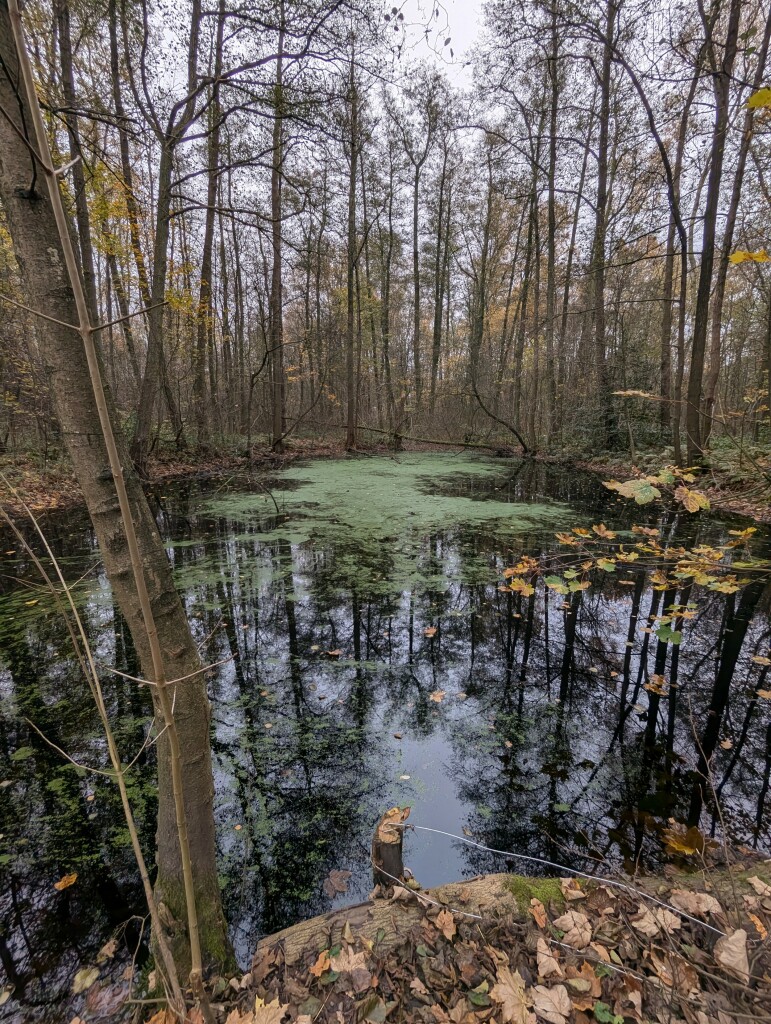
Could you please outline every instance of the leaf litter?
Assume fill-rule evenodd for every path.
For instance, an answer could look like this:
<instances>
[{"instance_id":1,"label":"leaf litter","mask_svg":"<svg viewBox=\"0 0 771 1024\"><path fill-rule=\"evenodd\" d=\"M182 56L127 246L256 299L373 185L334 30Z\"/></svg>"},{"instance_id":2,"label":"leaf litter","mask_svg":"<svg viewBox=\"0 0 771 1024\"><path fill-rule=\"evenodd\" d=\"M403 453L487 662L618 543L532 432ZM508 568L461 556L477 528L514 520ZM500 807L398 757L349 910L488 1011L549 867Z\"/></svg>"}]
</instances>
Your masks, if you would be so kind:
<instances>
[{"instance_id":1,"label":"leaf litter","mask_svg":"<svg viewBox=\"0 0 771 1024\"><path fill-rule=\"evenodd\" d=\"M398 938L384 942L384 931L355 930L347 921L335 946L309 948L288 963L282 943L261 944L247 976L227 989L232 1002L215 1004L217 1024L446 1024L687 1024L727 1024L742 1020L771 1022L771 949L766 941L771 923L771 901L766 897L768 883L757 875L733 886L750 893L729 906L727 888L708 892L659 886L656 898L584 880L579 884L570 878L559 883L563 892L545 903L535 898L520 913L496 904L478 920L440 905L415 902L416 893L402 887L384 891ZM348 882L342 871L329 874L340 885Z\"/></svg>"}]
</instances>

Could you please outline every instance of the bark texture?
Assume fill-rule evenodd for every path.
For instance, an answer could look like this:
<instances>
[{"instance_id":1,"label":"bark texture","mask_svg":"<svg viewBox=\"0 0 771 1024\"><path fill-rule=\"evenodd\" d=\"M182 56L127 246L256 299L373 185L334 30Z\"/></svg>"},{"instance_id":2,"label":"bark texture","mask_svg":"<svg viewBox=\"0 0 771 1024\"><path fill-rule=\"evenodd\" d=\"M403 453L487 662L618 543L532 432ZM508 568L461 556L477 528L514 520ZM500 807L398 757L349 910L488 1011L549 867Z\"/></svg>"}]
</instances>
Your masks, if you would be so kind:
<instances>
[{"instance_id":1,"label":"bark texture","mask_svg":"<svg viewBox=\"0 0 771 1024\"><path fill-rule=\"evenodd\" d=\"M0 198L6 215L24 292L41 311L61 322L37 321L38 337L64 439L96 533L115 599L129 626L146 677L152 678L152 663L120 514L114 481L111 474L81 338L75 328L77 312L48 195L47 183L24 139L32 137L29 104L18 70L6 0L0 0L0 104L10 117L0 118ZM210 749L210 709L203 675L198 675L177 686L175 714L182 750L185 796L205 958L221 964L229 958L229 949L217 878L213 812L213 785ZM199 670L200 661L172 575L158 529L126 451L120 451L133 518L143 558L154 615L162 643L167 676L171 681ZM159 795L156 892L176 921L185 921L183 886L173 798L168 744L162 736L157 746ZM181 923L170 937L177 961L183 967L188 957L185 929Z\"/></svg>"}]
</instances>

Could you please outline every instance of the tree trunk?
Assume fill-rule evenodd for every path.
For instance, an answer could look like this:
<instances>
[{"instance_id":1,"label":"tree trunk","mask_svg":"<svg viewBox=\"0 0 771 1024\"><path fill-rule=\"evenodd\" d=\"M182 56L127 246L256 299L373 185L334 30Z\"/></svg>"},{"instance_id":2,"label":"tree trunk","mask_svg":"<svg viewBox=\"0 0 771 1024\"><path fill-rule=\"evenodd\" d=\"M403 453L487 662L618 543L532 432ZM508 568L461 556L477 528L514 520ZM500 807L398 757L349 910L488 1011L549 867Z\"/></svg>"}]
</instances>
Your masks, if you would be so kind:
<instances>
[{"instance_id":1,"label":"tree trunk","mask_svg":"<svg viewBox=\"0 0 771 1024\"><path fill-rule=\"evenodd\" d=\"M73 327L79 318L45 178L39 171L33 192L31 154L22 141L33 122L24 79L20 77L6 0L0 0L0 105L8 114L0 120L0 192L25 293L59 323L41 321L38 337L65 442L95 530L115 598L129 626L146 679L154 679L153 662L119 506L81 337ZM182 753L185 797L203 950L209 962L223 965L230 955L217 878L213 813L213 786L210 750L210 710L203 675L190 677L177 691L175 715ZM173 680L199 671L201 666L156 524L125 451L120 451L128 494L168 679ZM185 921L185 899L171 774L172 770L168 737L163 733L158 742L158 768L157 893L175 919ZM179 964L189 963L189 946L182 927L170 940Z\"/></svg>"},{"instance_id":2,"label":"tree trunk","mask_svg":"<svg viewBox=\"0 0 771 1024\"><path fill-rule=\"evenodd\" d=\"M702 405L702 390L713 271L716 230L729 110L729 94L738 41L741 0L731 0L725 43L721 46L722 58L718 61L714 51L713 25L704 20L707 47L711 54L711 66L715 105L715 121L712 136L707 194L704 211L702 249L691 350L691 366L688 384L686 413L687 459L689 463L698 463L703 455L703 439L701 427Z\"/></svg>"},{"instance_id":3,"label":"tree trunk","mask_svg":"<svg viewBox=\"0 0 771 1024\"><path fill-rule=\"evenodd\" d=\"M283 56L285 25L284 2L281 0L274 98L274 112L271 172L271 216L272 268L270 292L270 363L272 371L271 389L272 397L272 446L274 451L282 450L286 416L283 347L282 234L283 114Z\"/></svg>"},{"instance_id":4,"label":"tree trunk","mask_svg":"<svg viewBox=\"0 0 771 1024\"><path fill-rule=\"evenodd\" d=\"M347 295L346 318L346 383L347 399L346 448L350 450L355 449L357 441L357 391L356 366L355 276L357 262L356 213L356 185L359 147L358 114L358 95L355 77L355 65L352 53L350 66L349 83L350 125L349 154L349 176L347 230L347 270L346 279Z\"/></svg>"}]
</instances>

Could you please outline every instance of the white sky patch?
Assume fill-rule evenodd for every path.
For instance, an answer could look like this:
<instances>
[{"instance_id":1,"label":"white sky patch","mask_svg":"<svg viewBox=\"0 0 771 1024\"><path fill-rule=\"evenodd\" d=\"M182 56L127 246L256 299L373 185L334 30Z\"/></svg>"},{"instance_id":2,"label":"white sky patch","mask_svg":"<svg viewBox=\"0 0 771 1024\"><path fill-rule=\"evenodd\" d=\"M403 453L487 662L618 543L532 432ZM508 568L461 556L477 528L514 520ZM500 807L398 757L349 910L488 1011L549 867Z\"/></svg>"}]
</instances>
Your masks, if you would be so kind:
<instances>
[{"instance_id":1,"label":"white sky patch","mask_svg":"<svg viewBox=\"0 0 771 1024\"><path fill-rule=\"evenodd\" d=\"M460 89L469 89L472 83L472 73L469 64L471 48L478 39L483 27L482 0L442 0L436 5L427 0L408 0L401 8L405 21L406 44L403 57L408 61L427 59L435 61L445 72L453 86ZM435 6L439 7L439 18L431 17ZM447 46L443 45L448 38L452 41Z\"/></svg>"}]
</instances>

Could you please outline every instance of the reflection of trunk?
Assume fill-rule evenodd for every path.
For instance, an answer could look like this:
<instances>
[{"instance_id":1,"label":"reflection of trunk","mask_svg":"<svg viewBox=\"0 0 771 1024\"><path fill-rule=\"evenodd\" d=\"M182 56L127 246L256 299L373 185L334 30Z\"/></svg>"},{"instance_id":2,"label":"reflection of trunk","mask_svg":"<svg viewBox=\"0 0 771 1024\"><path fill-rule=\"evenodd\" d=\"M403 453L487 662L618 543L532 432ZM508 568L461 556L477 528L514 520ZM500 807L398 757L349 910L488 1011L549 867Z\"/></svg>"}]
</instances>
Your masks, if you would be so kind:
<instances>
[{"instance_id":1,"label":"reflection of trunk","mask_svg":"<svg viewBox=\"0 0 771 1024\"><path fill-rule=\"evenodd\" d=\"M652 683L647 684L655 688L648 690L649 696L647 718L645 733L645 745L651 749L655 744L661 693L659 692L663 685L661 681L664 676L668 651L668 645L666 641L657 639L654 667L654 673L658 678ZM663 600L663 610L667 609L674 603L677 592L675 588L665 590Z\"/></svg>"},{"instance_id":2,"label":"reflection of trunk","mask_svg":"<svg viewBox=\"0 0 771 1024\"><path fill-rule=\"evenodd\" d=\"M626 702L631 680L631 670L632 654L639 616L641 600L643 595L645 583L645 573L640 572L636 575L629 621L622 672L622 681L619 705L619 719L618 732L622 734L627 715L626 708Z\"/></svg>"},{"instance_id":3,"label":"reflection of trunk","mask_svg":"<svg viewBox=\"0 0 771 1024\"><path fill-rule=\"evenodd\" d=\"M758 800L755 827L755 832L753 838L753 848L757 848L760 834L764 819L764 814L765 802L769 788L769 781L771 777L771 724L769 724L766 731L765 744L765 762L763 774L763 780Z\"/></svg>"},{"instance_id":4,"label":"reflection of trunk","mask_svg":"<svg viewBox=\"0 0 771 1024\"><path fill-rule=\"evenodd\" d=\"M760 673L747 707L740 734L733 747L731 759L719 784L716 788L715 795L719 801L723 789L731 777L740 757L748 735L750 725L758 706L759 691L766 688L766 681L769 671L768 666L764 666Z\"/></svg>"},{"instance_id":5,"label":"reflection of trunk","mask_svg":"<svg viewBox=\"0 0 771 1024\"><path fill-rule=\"evenodd\" d=\"M751 619L765 587L764 580L755 580L746 586L741 595L738 607L734 610L735 594L727 598L727 615L725 621L720 658L705 727L698 745L698 760L694 779L688 818L688 825L698 825L704 800L709 788L710 763L717 746L723 718L729 702L731 683Z\"/></svg>"},{"instance_id":6,"label":"reflection of trunk","mask_svg":"<svg viewBox=\"0 0 771 1024\"><path fill-rule=\"evenodd\" d=\"M560 680L560 700L565 701L568 697L574 669L574 648L578 615L583 596L583 591L577 591L570 597L570 609L566 611L564 628L565 638Z\"/></svg>"}]
</instances>

